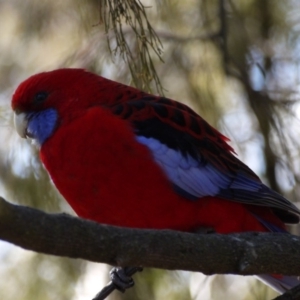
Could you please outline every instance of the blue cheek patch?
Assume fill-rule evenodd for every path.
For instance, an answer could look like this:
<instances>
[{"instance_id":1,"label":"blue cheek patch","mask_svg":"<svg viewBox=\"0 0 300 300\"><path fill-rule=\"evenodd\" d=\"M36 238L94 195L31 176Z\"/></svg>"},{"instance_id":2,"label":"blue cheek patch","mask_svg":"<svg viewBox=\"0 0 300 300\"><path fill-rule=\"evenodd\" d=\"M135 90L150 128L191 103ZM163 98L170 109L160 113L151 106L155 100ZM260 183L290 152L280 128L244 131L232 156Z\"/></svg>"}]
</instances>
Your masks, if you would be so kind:
<instances>
[{"instance_id":1,"label":"blue cheek patch","mask_svg":"<svg viewBox=\"0 0 300 300\"><path fill-rule=\"evenodd\" d=\"M46 139L50 137L54 130L56 126L56 124L58 117L57 111L54 109L48 109L38 112L32 112L28 114L28 125L27 130L28 136L29 136L34 139L41 145L46 141Z\"/></svg>"}]
</instances>

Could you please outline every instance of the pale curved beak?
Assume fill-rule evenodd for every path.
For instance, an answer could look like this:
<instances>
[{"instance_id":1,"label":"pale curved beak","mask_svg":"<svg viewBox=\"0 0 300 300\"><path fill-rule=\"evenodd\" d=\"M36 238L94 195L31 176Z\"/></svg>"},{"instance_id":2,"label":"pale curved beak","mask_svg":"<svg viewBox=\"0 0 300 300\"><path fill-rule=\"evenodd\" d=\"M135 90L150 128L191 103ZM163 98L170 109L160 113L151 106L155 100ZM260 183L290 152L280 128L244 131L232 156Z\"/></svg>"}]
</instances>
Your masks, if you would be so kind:
<instances>
[{"instance_id":1,"label":"pale curved beak","mask_svg":"<svg viewBox=\"0 0 300 300\"><path fill-rule=\"evenodd\" d=\"M18 134L23 138L27 138L27 136L26 131L27 133L28 120L26 116L26 113L14 113L14 125Z\"/></svg>"}]
</instances>

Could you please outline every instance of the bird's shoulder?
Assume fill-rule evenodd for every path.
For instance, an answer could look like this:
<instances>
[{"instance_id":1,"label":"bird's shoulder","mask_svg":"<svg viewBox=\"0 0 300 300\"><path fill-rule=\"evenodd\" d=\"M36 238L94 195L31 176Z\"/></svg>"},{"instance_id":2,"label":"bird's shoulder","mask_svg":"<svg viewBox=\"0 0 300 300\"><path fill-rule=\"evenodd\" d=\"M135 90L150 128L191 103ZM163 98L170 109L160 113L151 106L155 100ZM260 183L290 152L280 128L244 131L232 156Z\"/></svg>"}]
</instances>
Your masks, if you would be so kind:
<instances>
[{"instance_id":1,"label":"bird's shoulder","mask_svg":"<svg viewBox=\"0 0 300 300\"><path fill-rule=\"evenodd\" d=\"M204 163L208 162L224 172L228 171L233 173L241 170L258 180L258 178L249 168L238 160L234 154L233 148L227 143L229 139L223 135L217 130L210 125L199 115L186 105L171 99L147 94L137 94L134 98L111 105L110 110L114 114L130 123L137 136L142 136L148 138L153 138L164 144L170 148L178 151L184 155L189 155L195 159Z\"/></svg>"}]
</instances>

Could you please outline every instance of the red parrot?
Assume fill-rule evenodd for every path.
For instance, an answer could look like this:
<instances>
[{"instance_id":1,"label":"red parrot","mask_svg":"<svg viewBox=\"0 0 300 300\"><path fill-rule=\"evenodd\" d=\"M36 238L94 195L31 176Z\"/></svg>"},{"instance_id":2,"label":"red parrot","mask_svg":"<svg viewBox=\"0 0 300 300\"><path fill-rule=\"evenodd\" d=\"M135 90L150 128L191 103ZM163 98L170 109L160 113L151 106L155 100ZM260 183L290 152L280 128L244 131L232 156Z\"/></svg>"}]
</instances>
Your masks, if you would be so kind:
<instances>
[{"instance_id":1,"label":"red parrot","mask_svg":"<svg viewBox=\"0 0 300 300\"><path fill-rule=\"evenodd\" d=\"M227 143L228 139L210 125L190 108L183 104L167 98L152 95L131 87L104 78L81 69L60 69L37 74L22 82L15 92L12 99L12 108L15 113L15 122L16 128L21 137L33 139L39 147L41 160L55 185L77 214L81 217L103 223L125 227L163 229L171 229L192 232L204 227L212 228L219 233L229 233L250 231L273 232L286 232L285 223L298 223L300 212L292 203L262 183L258 176L236 157L233 150ZM264 275L259 276L281 292L299 283L295 277Z\"/></svg>"}]
</instances>

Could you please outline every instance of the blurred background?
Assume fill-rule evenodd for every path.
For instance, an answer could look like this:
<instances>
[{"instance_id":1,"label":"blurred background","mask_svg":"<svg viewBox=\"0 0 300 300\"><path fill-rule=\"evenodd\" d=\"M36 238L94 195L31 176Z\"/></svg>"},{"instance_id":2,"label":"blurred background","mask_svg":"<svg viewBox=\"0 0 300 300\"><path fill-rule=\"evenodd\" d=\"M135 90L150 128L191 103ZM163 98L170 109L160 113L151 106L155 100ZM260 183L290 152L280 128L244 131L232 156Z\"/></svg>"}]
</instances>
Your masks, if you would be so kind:
<instances>
[{"instance_id":1,"label":"blurred background","mask_svg":"<svg viewBox=\"0 0 300 300\"><path fill-rule=\"evenodd\" d=\"M96 0L76 1L43 0L0 0L0 134L2 142L0 149L0 194L9 201L38 208L50 212L73 212L56 191L40 163L35 149L26 141L20 139L13 130L10 102L11 95L19 83L32 74L61 67L76 67L85 68L109 78L184 102L190 106L231 139L231 143L241 159L251 168L271 187L295 202L299 202L300 156L299 150L300 124L299 86L300 80L299 64L300 60L300 2L296 0L200 0L170 1ZM13 300L41 299L46 300L90 300L108 281L108 266L77 260L42 255L23 250L7 243L0 242L0 299ZM198 273L146 270L135 276L137 286L124 294L115 292L109 299L141 299L145 300L164 299L270 299L277 294L252 277L230 276L205 276ZM291 231L297 235L299 229L292 226Z\"/></svg>"}]
</instances>

